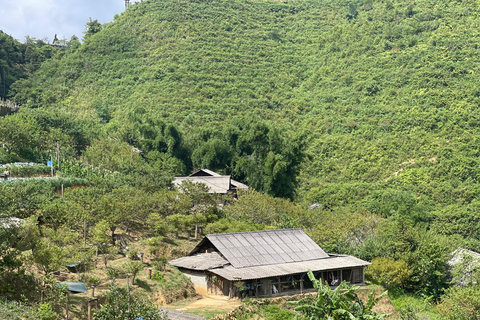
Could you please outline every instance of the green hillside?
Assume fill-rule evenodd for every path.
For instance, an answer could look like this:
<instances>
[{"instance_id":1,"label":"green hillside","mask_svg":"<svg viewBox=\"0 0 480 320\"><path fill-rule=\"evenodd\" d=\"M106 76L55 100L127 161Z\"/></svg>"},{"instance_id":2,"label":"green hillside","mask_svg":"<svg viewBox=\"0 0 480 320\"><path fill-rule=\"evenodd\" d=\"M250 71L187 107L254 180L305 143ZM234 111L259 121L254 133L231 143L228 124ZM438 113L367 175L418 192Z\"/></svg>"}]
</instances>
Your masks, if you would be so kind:
<instances>
[{"instance_id":1,"label":"green hillside","mask_svg":"<svg viewBox=\"0 0 480 320\"><path fill-rule=\"evenodd\" d=\"M478 238L471 230L458 226L456 222L470 224L470 218L464 219L465 214L477 221L479 182L479 154L478 143L480 118L479 27L478 7L475 1L315 1L161 1L149 0L134 5L102 28L91 28L82 45L70 48L64 57L47 61L34 76L16 83L11 94L15 102L27 108L47 109L78 119L104 125L105 132L144 149L168 152L183 162L187 171L193 166L205 166L228 173L266 191L281 183L281 178L256 183L240 160L253 154L251 147L263 133L271 135L265 145L261 172L269 172L273 177L282 165L291 169L282 171L282 177L299 173L296 200L306 203L320 202L330 206L362 208L387 217L396 213L410 215L416 221L429 221L442 232ZM141 127L158 127L165 147L147 147L148 134ZM165 128L170 123L181 137L174 147L167 147ZM244 147L234 137L254 135L244 139L251 145ZM276 148L271 136L275 128L281 142ZM304 138L305 156L299 154L300 138ZM291 191L281 192L273 190L271 194L290 197ZM288 182L282 189L295 189L295 182ZM269 151L273 150L272 165L268 169ZM286 154L292 142L297 151ZM444 221L452 222L452 229Z\"/></svg>"},{"instance_id":2,"label":"green hillside","mask_svg":"<svg viewBox=\"0 0 480 320\"><path fill-rule=\"evenodd\" d=\"M480 238L480 35L479 1L402 0L388 1L351 1L309 0L292 2L233 0L145 0L135 4L104 26L90 19L83 42L73 39L61 49L30 39L22 45L0 32L0 95L21 106L17 113L0 117L0 163L13 177L0 181L0 217L23 217L30 222L14 232L1 227L5 240L0 245L0 295L16 300L37 300L22 274L30 270L59 270L74 257L92 261L91 245L103 245L106 272L108 250L116 248L113 232L142 243L157 271L165 273L163 262L185 254L178 242L200 224L206 233L214 233L302 227L326 252L351 254L371 262L366 279L390 290L389 296L402 319L472 319L479 313L480 267L471 257L453 268L448 264L452 251L461 247L479 252ZM202 185L187 184L173 191L172 178L205 167L247 184L255 190L222 198L211 196ZM56 178L44 163L52 159Z\"/></svg>"},{"instance_id":3,"label":"green hillside","mask_svg":"<svg viewBox=\"0 0 480 320\"><path fill-rule=\"evenodd\" d=\"M33 72L37 70L42 62L55 56L62 53L62 50L49 45L42 40L38 40L34 38L27 37L25 43L22 44L0 30L0 98L4 99L8 96L11 85L17 80L31 76Z\"/></svg>"}]
</instances>

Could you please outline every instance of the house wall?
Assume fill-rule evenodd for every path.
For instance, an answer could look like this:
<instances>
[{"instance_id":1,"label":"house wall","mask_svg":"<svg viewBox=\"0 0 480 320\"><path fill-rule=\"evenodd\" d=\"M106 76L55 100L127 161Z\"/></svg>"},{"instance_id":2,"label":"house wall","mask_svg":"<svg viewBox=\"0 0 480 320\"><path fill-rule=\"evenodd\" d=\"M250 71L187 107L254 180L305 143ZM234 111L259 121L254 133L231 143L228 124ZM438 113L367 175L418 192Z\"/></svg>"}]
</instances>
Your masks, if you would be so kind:
<instances>
[{"instance_id":1,"label":"house wall","mask_svg":"<svg viewBox=\"0 0 480 320\"><path fill-rule=\"evenodd\" d=\"M247 286L247 292L243 290L243 295L247 294L248 296L253 297L258 293L258 297L273 297L284 294L295 294L303 292L307 290L313 290L312 284L306 275L300 274L293 274L280 277L275 277L275 279L266 278L241 281ZM323 283L331 285L333 280L338 280L334 282L334 286L340 285L341 281L346 281L358 285L364 285L364 267L356 268L340 269L316 272L317 279L322 279ZM207 271L206 272L205 283L209 294L222 295L232 298L237 298L242 295L232 281L223 278ZM274 284L278 292L274 294L272 288ZM248 289L249 285L256 289Z\"/></svg>"},{"instance_id":2,"label":"house wall","mask_svg":"<svg viewBox=\"0 0 480 320\"><path fill-rule=\"evenodd\" d=\"M232 286L231 281L225 279L219 276L212 274L207 271L206 279L207 285L207 290L209 294L229 296L230 294L230 287Z\"/></svg>"},{"instance_id":3,"label":"house wall","mask_svg":"<svg viewBox=\"0 0 480 320\"><path fill-rule=\"evenodd\" d=\"M197 271L180 268L179 269L185 276L189 277L192 282L194 285L195 290L200 294L206 294L207 292L207 284L206 275L204 271Z\"/></svg>"}]
</instances>

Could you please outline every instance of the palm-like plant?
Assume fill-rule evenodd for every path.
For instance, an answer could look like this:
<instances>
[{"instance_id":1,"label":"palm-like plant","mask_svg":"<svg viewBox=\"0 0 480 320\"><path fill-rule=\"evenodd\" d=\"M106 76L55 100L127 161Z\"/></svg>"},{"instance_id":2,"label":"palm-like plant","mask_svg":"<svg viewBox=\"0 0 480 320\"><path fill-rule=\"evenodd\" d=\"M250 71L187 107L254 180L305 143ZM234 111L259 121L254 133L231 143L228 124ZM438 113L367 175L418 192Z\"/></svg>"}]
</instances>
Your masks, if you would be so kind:
<instances>
[{"instance_id":1,"label":"palm-like plant","mask_svg":"<svg viewBox=\"0 0 480 320\"><path fill-rule=\"evenodd\" d=\"M331 320L379 320L383 319L388 315L378 314L371 309L387 292L382 293L379 297L374 297L374 292L370 293L366 304L357 295L358 286L352 286L344 281L334 291L328 285L324 285L321 281L316 279L311 270L308 270L308 276L314 287L318 291L316 296L309 296L297 301L290 302L290 304L297 305L295 309L298 312L295 318L296 320L301 316L308 320L318 320L322 319Z\"/></svg>"}]
</instances>

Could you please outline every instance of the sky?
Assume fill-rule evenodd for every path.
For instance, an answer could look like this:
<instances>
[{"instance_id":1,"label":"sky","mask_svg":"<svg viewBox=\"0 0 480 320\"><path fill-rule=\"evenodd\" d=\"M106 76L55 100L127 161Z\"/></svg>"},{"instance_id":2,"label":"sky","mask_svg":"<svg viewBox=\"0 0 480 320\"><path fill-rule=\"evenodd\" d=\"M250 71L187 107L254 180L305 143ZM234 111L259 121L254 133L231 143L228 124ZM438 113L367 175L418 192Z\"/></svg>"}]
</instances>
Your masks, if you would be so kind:
<instances>
[{"instance_id":1,"label":"sky","mask_svg":"<svg viewBox=\"0 0 480 320\"><path fill-rule=\"evenodd\" d=\"M50 43L53 39L55 34L57 34L58 39L65 39L69 40L72 35L75 35L82 40L85 25L89 18L96 19L101 23L112 22L115 14L120 13L125 10L125 4L124 0L0 0L0 30L23 43L26 36L42 39L46 38Z\"/></svg>"}]
</instances>

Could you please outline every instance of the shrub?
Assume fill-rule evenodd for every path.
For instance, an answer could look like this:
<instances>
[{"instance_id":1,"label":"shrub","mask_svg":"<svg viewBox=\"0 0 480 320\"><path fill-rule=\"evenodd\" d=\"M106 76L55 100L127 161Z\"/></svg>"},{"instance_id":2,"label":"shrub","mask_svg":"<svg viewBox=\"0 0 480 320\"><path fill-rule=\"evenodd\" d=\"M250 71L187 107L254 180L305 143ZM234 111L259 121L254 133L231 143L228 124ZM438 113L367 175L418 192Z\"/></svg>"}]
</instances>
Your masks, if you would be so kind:
<instances>
[{"instance_id":1,"label":"shrub","mask_svg":"<svg viewBox=\"0 0 480 320\"><path fill-rule=\"evenodd\" d=\"M163 274L156 270L152 275L151 279L156 281L161 282L165 281L164 276Z\"/></svg>"},{"instance_id":2,"label":"shrub","mask_svg":"<svg viewBox=\"0 0 480 320\"><path fill-rule=\"evenodd\" d=\"M48 303L43 303L45 304L41 304L38 310L38 315L40 320L54 320L58 319L58 317L56 313L53 310L52 306Z\"/></svg>"},{"instance_id":3,"label":"shrub","mask_svg":"<svg viewBox=\"0 0 480 320\"><path fill-rule=\"evenodd\" d=\"M480 319L480 286L474 286L465 288L453 287L447 290L438 306L439 313L445 318L455 320Z\"/></svg>"},{"instance_id":4,"label":"shrub","mask_svg":"<svg viewBox=\"0 0 480 320\"><path fill-rule=\"evenodd\" d=\"M383 285L386 289L399 288L403 288L407 284L412 273L408 265L405 261L400 260L396 261L390 258L376 258L372 260L372 265L367 268L366 275L367 279L375 283Z\"/></svg>"}]
</instances>

